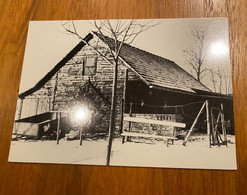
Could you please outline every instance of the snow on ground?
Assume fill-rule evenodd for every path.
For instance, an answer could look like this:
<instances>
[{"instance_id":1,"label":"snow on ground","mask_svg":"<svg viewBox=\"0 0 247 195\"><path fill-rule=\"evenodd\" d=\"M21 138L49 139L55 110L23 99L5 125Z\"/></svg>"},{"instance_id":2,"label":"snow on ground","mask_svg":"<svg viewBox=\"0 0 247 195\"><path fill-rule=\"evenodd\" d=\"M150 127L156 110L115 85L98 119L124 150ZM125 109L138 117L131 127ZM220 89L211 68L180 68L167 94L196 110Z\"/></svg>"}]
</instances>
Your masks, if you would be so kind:
<instances>
[{"instance_id":1,"label":"snow on ground","mask_svg":"<svg viewBox=\"0 0 247 195\"><path fill-rule=\"evenodd\" d=\"M134 140L131 142L122 143L120 138L114 139L111 158L111 165L118 166L131 166L154 167L186 168L213 169L236 169L236 163L235 140L234 136L228 136L228 140L232 140L228 147L224 146L219 147L215 146L209 148L208 139L204 136L199 137L197 136L195 140L188 142L185 148L182 144L182 141L175 141L173 146L172 144L167 147L165 142L153 140ZM9 159L10 162L29 162L73 164L82 164L105 165L106 160L107 140L102 139L98 140L84 140L81 147L78 140L70 141L61 140L58 146L55 141L12 141Z\"/></svg>"},{"instance_id":2,"label":"snow on ground","mask_svg":"<svg viewBox=\"0 0 247 195\"><path fill-rule=\"evenodd\" d=\"M9 161L14 162L34 162L51 163L74 164L86 164L105 165L105 159L107 144L107 140L89 141L83 141L81 147L79 141L80 140L69 141L61 140L57 146L56 141L12 141L11 146L9 157Z\"/></svg>"}]
</instances>

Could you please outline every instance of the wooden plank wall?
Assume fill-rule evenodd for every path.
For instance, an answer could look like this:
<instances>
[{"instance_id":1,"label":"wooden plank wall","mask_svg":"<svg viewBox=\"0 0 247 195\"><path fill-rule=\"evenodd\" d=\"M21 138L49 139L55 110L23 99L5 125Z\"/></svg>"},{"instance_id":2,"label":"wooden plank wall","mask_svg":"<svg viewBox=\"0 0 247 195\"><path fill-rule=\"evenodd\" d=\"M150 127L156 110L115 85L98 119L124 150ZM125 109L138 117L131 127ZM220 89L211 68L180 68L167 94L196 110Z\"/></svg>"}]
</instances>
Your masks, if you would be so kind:
<instances>
[{"instance_id":1,"label":"wooden plank wall","mask_svg":"<svg viewBox=\"0 0 247 195\"><path fill-rule=\"evenodd\" d=\"M246 58L247 44L247 16L247 1L243 0L126 0L41 0L26 0L20 1L16 0L2 1L0 3L0 22L1 26L0 37L0 126L0 194L79 194L232 194L247 194L246 178L247 174L247 103L247 74ZM23 164L7 162L11 138L17 96L20 79L29 20L87 19L114 18L162 18L203 17L229 17L231 61L232 66L234 89L234 95L235 122L237 145L237 159L238 171L197 170L167 169L88 166L42 164Z\"/></svg>"}]
</instances>

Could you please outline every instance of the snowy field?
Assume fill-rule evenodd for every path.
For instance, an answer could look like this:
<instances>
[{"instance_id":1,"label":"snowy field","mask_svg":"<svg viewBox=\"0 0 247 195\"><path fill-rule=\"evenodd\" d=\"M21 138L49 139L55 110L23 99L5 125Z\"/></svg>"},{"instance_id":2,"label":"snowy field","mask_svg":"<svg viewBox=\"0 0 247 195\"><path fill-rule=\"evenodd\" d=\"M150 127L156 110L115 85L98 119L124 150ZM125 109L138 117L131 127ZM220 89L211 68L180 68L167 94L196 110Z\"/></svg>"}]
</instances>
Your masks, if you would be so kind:
<instances>
[{"instance_id":1,"label":"snowy field","mask_svg":"<svg viewBox=\"0 0 247 195\"><path fill-rule=\"evenodd\" d=\"M153 140L135 140L122 144L120 138L114 139L111 158L111 165L118 166L130 166L153 167L184 168L213 169L227 169L231 170L236 169L236 163L235 140L234 136L228 136L228 147L224 146L213 146L209 148L208 140L206 136L197 137L191 137L193 141L189 141L185 147L182 145L182 141L175 141L173 146L172 144L167 147L165 142ZM22 140L18 141L12 141L9 159L10 162L24 162L47 163L79 164L105 165L106 159L107 140L103 139L98 140L84 140L81 147L78 140L70 141L61 140L58 146L55 141L26 141Z\"/></svg>"}]
</instances>

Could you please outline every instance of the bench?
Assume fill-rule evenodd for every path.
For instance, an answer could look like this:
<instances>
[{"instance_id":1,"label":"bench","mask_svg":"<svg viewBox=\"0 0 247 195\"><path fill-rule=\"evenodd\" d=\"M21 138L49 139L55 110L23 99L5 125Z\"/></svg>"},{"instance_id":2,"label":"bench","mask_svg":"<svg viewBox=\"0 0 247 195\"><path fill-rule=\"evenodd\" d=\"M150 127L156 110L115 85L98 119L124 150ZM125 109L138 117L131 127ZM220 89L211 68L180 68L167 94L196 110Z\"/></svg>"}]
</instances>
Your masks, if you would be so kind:
<instances>
[{"instance_id":1,"label":"bench","mask_svg":"<svg viewBox=\"0 0 247 195\"><path fill-rule=\"evenodd\" d=\"M171 126L183 128L187 127L186 126L186 124L184 123L171 121L161 120L148 119L142 118L133 117L129 116L125 116L123 120L126 121L130 122L143 123L154 124L158 125Z\"/></svg>"},{"instance_id":2,"label":"bench","mask_svg":"<svg viewBox=\"0 0 247 195\"><path fill-rule=\"evenodd\" d=\"M174 144L174 140L178 140L177 139L176 137L172 137L159 135L149 134L133 132L131 130L131 123L144 123L160 125L168 126L172 126L176 127L185 128L186 126L186 124L184 123L171 121L161 120L148 119L144 118L140 118L129 116L125 116L123 119L124 121L129 122L129 130L124 132L121 134L122 138L122 145L125 141L125 137L127 137L127 141L128 141L130 137L134 137L153 138L157 138L165 140L167 144L167 148L169 144L169 141L171 141L172 145Z\"/></svg>"},{"instance_id":3,"label":"bench","mask_svg":"<svg viewBox=\"0 0 247 195\"><path fill-rule=\"evenodd\" d=\"M174 144L174 140L177 140L177 138L173 137L159 135L149 134L140 133L132 132L124 132L121 134L122 138L122 143L123 145L125 141L125 137L138 137L149 138L153 138L164 139L162 140L166 141L167 145L168 148L169 145L169 141L171 141L172 145Z\"/></svg>"}]
</instances>

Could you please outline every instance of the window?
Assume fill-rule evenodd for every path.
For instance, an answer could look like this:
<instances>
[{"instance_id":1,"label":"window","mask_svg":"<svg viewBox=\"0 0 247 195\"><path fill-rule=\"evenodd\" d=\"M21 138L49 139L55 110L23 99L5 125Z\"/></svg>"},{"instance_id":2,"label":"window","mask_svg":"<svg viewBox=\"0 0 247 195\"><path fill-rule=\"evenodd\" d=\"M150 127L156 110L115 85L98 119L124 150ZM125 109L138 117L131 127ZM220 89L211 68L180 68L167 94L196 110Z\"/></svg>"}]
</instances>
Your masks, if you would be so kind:
<instances>
[{"instance_id":1,"label":"window","mask_svg":"<svg viewBox=\"0 0 247 195\"><path fill-rule=\"evenodd\" d=\"M83 66L82 75L87 76L91 76L96 74L96 70L97 66L96 68L97 62L97 56L93 55L89 56L85 56L83 59Z\"/></svg>"}]
</instances>

